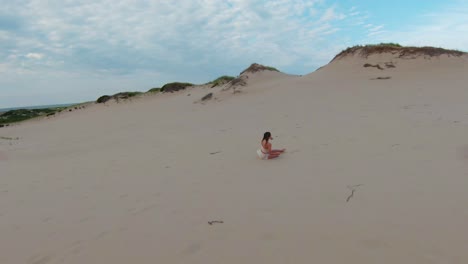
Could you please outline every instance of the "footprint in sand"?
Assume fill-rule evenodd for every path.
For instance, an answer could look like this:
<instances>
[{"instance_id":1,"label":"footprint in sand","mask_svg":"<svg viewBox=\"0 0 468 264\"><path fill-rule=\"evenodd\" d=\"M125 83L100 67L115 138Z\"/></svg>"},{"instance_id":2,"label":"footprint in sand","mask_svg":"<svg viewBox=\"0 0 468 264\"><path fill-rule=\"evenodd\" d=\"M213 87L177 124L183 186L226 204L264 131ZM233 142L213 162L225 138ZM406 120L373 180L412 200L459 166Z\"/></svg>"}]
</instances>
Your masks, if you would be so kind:
<instances>
[{"instance_id":1,"label":"footprint in sand","mask_svg":"<svg viewBox=\"0 0 468 264\"><path fill-rule=\"evenodd\" d=\"M109 232L107 231L103 231L99 233L96 237L96 239L100 239L108 235Z\"/></svg>"},{"instance_id":2,"label":"footprint in sand","mask_svg":"<svg viewBox=\"0 0 468 264\"><path fill-rule=\"evenodd\" d=\"M79 245L81 246L78 246L71 251L72 254L77 255L83 250L83 246Z\"/></svg>"},{"instance_id":3,"label":"footprint in sand","mask_svg":"<svg viewBox=\"0 0 468 264\"><path fill-rule=\"evenodd\" d=\"M89 221L90 219L90 217L83 217L85 218L81 218L79 221L79 223L83 223Z\"/></svg>"},{"instance_id":4,"label":"footprint in sand","mask_svg":"<svg viewBox=\"0 0 468 264\"><path fill-rule=\"evenodd\" d=\"M82 250L84 245L83 246L83 242L81 240L77 240L72 243L67 245L64 249L64 253L67 255L71 254L76 255L80 253L81 253Z\"/></svg>"},{"instance_id":5,"label":"footprint in sand","mask_svg":"<svg viewBox=\"0 0 468 264\"><path fill-rule=\"evenodd\" d=\"M133 211L132 215L136 215L139 214L144 213L152 209L157 207L159 205L155 203L153 204L151 204L144 207L140 209L138 209L134 211Z\"/></svg>"},{"instance_id":6,"label":"footprint in sand","mask_svg":"<svg viewBox=\"0 0 468 264\"><path fill-rule=\"evenodd\" d=\"M50 262L52 258L50 257L52 256L34 256L29 259L31 259L29 263L34 264L45 264Z\"/></svg>"},{"instance_id":7,"label":"footprint in sand","mask_svg":"<svg viewBox=\"0 0 468 264\"><path fill-rule=\"evenodd\" d=\"M200 243L194 243L190 245L187 248L182 251L182 255L188 256L191 255L195 254L201 250L202 248L202 244Z\"/></svg>"}]
</instances>

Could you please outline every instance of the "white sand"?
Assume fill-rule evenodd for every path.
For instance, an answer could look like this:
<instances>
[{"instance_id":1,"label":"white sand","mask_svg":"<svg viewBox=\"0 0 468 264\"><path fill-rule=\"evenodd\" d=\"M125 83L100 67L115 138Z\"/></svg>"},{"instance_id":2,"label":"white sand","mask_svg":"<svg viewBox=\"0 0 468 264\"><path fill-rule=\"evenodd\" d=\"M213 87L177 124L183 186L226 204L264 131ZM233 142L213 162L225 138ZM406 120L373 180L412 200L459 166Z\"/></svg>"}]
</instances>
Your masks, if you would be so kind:
<instances>
[{"instance_id":1,"label":"white sand","mask_svg":"<svg viewBox=\"0 0 468 264\"><path fill-rule=\"evenodd\" d=\"M95 105L48 119L29 121L0 131L0 180L0 264L32 263L36 264L133 263L346 263L350 264L399 263L468 263L468 57L445 57L427 59L399 60L385 54L364 59L351 57L335 62L316 72L301 77L272 72L249 74L248 85L240 89L241 93L198 87L172 94L161 94L117 104ZM274 161L259 161L255 155L261 136L267 129L273 133L273 147L287 147L288 153ZM383 70L361 67L365 63L380 63L393 60L396 67ZM216 99L203 103L193 103L212 90ZM392 77L387 80L369 80L378 77ZM208 221L224 221L209 226Z\"/></svg>"}]
</instances>

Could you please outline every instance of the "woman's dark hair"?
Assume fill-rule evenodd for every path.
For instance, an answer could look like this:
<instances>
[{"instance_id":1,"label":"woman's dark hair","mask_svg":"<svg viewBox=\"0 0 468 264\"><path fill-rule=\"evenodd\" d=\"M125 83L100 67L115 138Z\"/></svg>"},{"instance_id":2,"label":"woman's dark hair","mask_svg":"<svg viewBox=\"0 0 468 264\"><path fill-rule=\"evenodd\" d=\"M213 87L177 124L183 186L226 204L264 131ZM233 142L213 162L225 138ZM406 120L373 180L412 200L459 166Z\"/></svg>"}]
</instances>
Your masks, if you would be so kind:
<instances>
[{"instance_id":1,"label":"woman's dark hair","mask_svg":"<svg viewBox=\"0 0 468 264\"><path fill-rule=\"evenodd\" d=\"M262 142L264 139L267 143L268 142L271 136L271 133L269 132L265 132L263 137Z\"/></svg>"}]
</instances>

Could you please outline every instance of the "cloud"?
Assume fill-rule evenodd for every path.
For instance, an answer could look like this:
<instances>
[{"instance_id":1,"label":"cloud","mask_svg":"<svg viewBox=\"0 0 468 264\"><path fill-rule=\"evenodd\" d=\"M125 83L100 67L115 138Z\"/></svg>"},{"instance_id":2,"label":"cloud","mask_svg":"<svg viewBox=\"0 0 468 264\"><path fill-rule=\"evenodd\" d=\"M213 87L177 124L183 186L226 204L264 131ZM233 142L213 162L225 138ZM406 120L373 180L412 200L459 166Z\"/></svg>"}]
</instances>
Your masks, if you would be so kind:
<instances>
[{"instance_id":1,"label":"cloud","mask_svg":"<svg viewBox=\"0 0 468 264\"><path fill-rule=\"evenodd\" d=\"M24 57L31 59L35 59L39 60L43 58L44 56L44 54L38 53L29 53Z\"/></svg>"},{"instance_id":2,"label":"cloud","mask_svg":"<svg viewBox=\"0 0 468 264\"><path fill-rule=\"evenodd\" d=\"M367 31L367 36L370 37L377 36L385 33L386 31L382 29L384 29L384 25L380 25L376 26L372 24L369 24L365 26L365 27Z\"/></svg>"},{"instance_id":3,"label":"cloud","mask_svg":"<svg viewBox=\"0 0 468 264\"><path fill-rule=\"evenodd\" d=\"M336 13L335 9L336 9L335 7L331 7L327 9L326 9L324 13L320 19L319 22L325 22L335 20L341 20L345 18L346 17L345 15L340 13ZM355 16L356 12L355 12L350 13Z\"/></svg>"},{"instance_id":4,"label":"cloud","mask_svg":"<svg viewBox=\"0 0 468 264\"><path fill-rule=\"evenodd\" d=\"M381 29L385 26L381 25L378 25L380 26L371 26L369 29L370 32L374 32L381 31Z\"/></svg>"},{"instance_id":5,"label":"cloud","mask_svg":"<svg viewBox=\"0 0 468 264\"><path fill-rule=\"evenodd\" d=\"M42 59L46 54L49 58L67 62L66 66L75 69L87 69L106 70L117 73L130 73L140 69L144 70L153 69L160 71L202 66L234 59L246 58L239 63L254 59L262 60L276 55L283 59L278 62L279 66L291 65L295 60L286 60L287 55L299 52L296 48L301 45L317 45L316 39L322 34L327 35L337 31L333 24L345 18L345 14L338 12L336 6L331 7L323 1L298 0L292 1L277 0L267 1L236 0L222 1L199 1L183 0L176 2L134 0L112 1L70 1L56 2L52 5L40 0L30 0L25 4L25 8L17 8L18 17L12 20L23 19L21 23L25 29L21 34L9 36L10 49L15 46L20 50L34 49L39 51L27 55L27 58Z\"/></svg>"}]
</instances>

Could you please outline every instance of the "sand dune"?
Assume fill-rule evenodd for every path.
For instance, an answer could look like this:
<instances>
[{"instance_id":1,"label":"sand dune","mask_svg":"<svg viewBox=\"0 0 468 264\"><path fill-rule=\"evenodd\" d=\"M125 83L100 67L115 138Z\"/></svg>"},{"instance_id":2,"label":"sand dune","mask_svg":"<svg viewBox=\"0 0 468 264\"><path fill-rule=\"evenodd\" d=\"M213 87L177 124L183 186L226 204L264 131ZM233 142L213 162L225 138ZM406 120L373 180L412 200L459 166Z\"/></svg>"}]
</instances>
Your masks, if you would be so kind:
<instances>
[{"instance_id":1,"label":"sand dune","mask_svg":"<svg viewBox=\"0 0 468 264\"><path fill-rule=\"evenodd\" d=\"M385 52L368 55L348 54L336 59L321 69L304 76L295 76L268 70L242 73L245 83L234 88L228 84L220 87L198 86L174 93L163 93L125 102L90 105L86 109L0 129L0 263L274 263L468 263L468 231L468 114L468 88L468 56L423 56L399 58L397 53ZM267 130L273 132L273 147L286 147L288 152L277 160L262 161L255 157L261 135ZM203 101L199 99L211 92L213 98Z\"/></svg>"}]
</instances>

